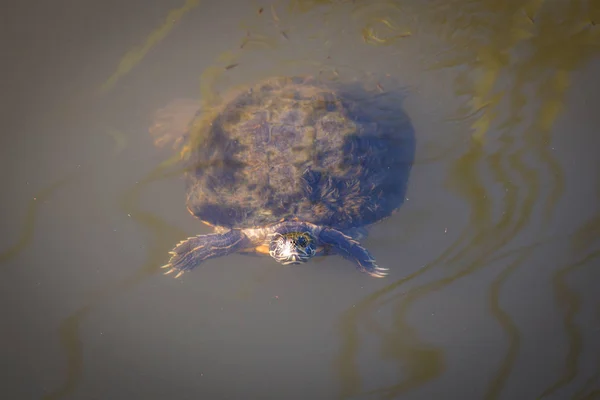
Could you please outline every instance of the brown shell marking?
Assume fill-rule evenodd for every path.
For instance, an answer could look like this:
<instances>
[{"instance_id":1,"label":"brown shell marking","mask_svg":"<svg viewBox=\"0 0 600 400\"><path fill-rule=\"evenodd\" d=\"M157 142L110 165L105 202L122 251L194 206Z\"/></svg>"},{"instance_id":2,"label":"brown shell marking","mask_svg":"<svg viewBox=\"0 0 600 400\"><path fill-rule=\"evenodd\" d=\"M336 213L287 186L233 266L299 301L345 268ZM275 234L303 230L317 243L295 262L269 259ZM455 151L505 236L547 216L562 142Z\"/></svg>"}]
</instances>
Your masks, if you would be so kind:
<instances>
[{"instance_id":1,"label":"brown shell marking","mask_svg":"<svg viewBox=\"0 0 600 400\"><path fill-rule=\"evenodd\" d=\"M309 84L314 78L274 78L227 92L218 105L203 107L188 125L185 143L180 154L186 170L187 210L210 227L239 228L260 228L285 220L294 219L343 229L371 223L385 217L402 202L402 179L393 177L404 173L403 136L394 134L406 127L395 122L391 129L382 127L381 108L376 116L367 110L378 107L368 93L350 98L327 85ZM393 106L383 110L397 120L402 111ZM155 129L164 129L158 122Z\"/></svg>"}]
</instances>

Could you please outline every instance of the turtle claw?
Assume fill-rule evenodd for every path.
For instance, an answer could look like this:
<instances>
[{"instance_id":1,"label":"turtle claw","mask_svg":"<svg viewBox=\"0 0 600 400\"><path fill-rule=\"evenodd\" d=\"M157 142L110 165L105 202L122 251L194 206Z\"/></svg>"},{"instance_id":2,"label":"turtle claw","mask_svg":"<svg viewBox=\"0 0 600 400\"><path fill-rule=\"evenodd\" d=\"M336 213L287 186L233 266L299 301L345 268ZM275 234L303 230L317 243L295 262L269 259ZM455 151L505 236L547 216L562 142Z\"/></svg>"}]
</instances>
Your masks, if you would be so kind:
<instances>
[{"instance_id":1,"label":"turtle claw","mask_svg":"<svg viewBox=\"0 0 600 400\"><path fill-rule=\"evenodd\" d=\"M389 274L386 272L385 271L389 269L385 268L376 267L375 270L375 272L371 274L373 277L382 278L386 277Z\"/></svg>"},{"instance_id":2,"label":"turtle claw","mask_svg":"<svg viewBox=\"0 0 600 400\"><path fill-rule=\"evenodd\" d=\"M368 267L370 268L365 268L364 271L370 275L370 276L378 278L383 278L387 276L388 274L386 271L390 270L387 268L380 267L373 263Z\"/></svg>"},{"instance_id":3,"label":"turtle claw","mask_svg":"<svg viewBox=\"0 0 600 400\"><path fill-rule=\"evenodd\" d=\"M168 264L166 265L160 268L162 268L171 267L171 269L165 272L164 275L168 275L178 270L170 265L171 264ZM176 279L183 275L184 271L180 270L177 273L174 278Z\"/></svg>"}]
</instances>

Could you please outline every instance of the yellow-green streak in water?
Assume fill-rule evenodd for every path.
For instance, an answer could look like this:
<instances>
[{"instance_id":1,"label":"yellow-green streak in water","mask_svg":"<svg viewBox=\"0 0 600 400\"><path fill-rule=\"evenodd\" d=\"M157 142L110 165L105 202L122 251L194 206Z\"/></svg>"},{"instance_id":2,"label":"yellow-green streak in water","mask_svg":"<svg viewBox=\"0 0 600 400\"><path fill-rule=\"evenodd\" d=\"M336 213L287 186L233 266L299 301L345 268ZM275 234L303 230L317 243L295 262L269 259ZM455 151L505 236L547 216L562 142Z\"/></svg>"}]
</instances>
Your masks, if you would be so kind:
<instances>
[{"instance_id":1,"label":"yellow-green streak in water","mask_svg":"<svg viewBox=\"0 0 600 400\"><path fill-rule=\"evenodd\" d=\"M569 383L577 376L578 369L577 365L583 349L582 336L579 328L575 323L574 319L580 308L581 301L577 293L568 287L567 278L569 274L599 258L600 258L600 251L595 251L582 259L557 271L553 278L554 289L557 301L565 310L563 322L569 343L569 349L566 357L564 373L555 382L544 391L540 397L548 396ZM600 235L596 235L600 219L600 215L597 215L589 221L583 224L571 238L572 251L578 254L588 250L593 245L599 241ZM587 388L600 377L600 364L598 369L574 398L588 398L592 397L581 397ZM600 318L600 306L599 309L599 320ZM595 394L600 394L597 390Z\"/></svg>"},{"instance_id":2,"label":"yellow-green streak in water","mask_svg":"<svg viewBox=\"0 0 600 400\"><path fill-rule=\"evenodd\" d=\"M582 225L578 231L574 235L572 239L573 245L573 249L575 253L579 253L587 249L600 238L600 215L597 215ZM600 202L600 195L598 200Z\"/></svg>"},{"instance_id":3,"label":"yellow-green streak in water","mask_svg":"<svg viewBox=\"0 0 600 400\"><path fill-rule=\"evenodd\" d=\"M539 398L548 396L569 383L577 376L578 370L578 363L583 346L582 339L582 335L580 329L575 322L575 317L581 306L581 301L576 292L570 289L566 281L569 274L582 267L600 258L600 251L595 251L582 259L557 271L553 278L554 290L559 304L565 308L564 326L569 342L569 349L566 357L564 371L559 379L555 382L542 393Z\"/></svg>"},{"instance_id":4,"label":"yellow-green streak in water","mask_svg":"<svg viewBox=\"0 0 600 400\"><path fill-rule=\"evenodd\" d=\"M72 182L81 174L81 170L75 171L75 173L68 177L60 179L49 186L43 189L34 196L29 202L26 213L22 231L17 241L14 245L0 253L0 263L3 263L13 258L23 251L31 242L33 236L39 208L46 201L59 189Z\"/></svg>"},{"instance_id":5,"label":"yellow-green streak in water","mask_svg":"<svg viewBox=\"0 0 600 400\"><path fill-rule=\"evenodd\" d=\"M551 213L564 190L564 179L562 170L550 147L551 129L563 108L565 95L570 84L570 72L578 69L600 51L600 30L591 28L590 13L593 2L581 1L559 2L560 8L545 12L541 9L540 16L535 21L538 32L530 41L534 53L521 65L519 77L523 79L514 86L519 87L537 76L541 72L546 78L538 84L538 97L543 100L539 109L539 115L535 126L536 134L526 136L527 142L537 154L541 162L545 163L554 181L544 210L546 222L550 220ZM544 67L545 71L539 68Z\"/></svg>"},{"instance_id":6,"label":"yellow-green streak in water","mask_svg":"<svg viewBox=\"0 0 600 400\"><path fill-rule=\"evenodd\" d=\"M62 321L59 330L60 345L65 349L66 367L66 372L67 378L66 382L57 389L43 396L43 400L56 400L64 397L72 393L75 388L77 383L81 378L83 370L83 366L82 345L78 333L81 319L87 315L91 307L91 303L78 310Z\"/></svg>"},{"instance_id":7,"label":"yellow-green streak in water","mask_svg":"<svg viewBox=\"0 0 600 400\"><path fill-rule=\"evenodd\" d=\"M520 340L518 329L510 317L499 305L499 299L501 286L508 278L526 259L531 253L533 248L523 253L492 282L489 293L489 304L491 315L496 319L507 334L509 342L508 350L498 370L487 388L486 399L494 399L498 398L510 374L511 369L517 356ZM504 231L508 230L511 216L516 213L518 198L518 187L511 182L510 178L502 167L502 157L508 153L510 142L506 137L500 150L489 158L495 180L499 183L504 185L505 191L505 207L503 216L496 228ZM537 188L534 184L523 203L523 210L512 229L504 236L506 241L510 240L513 236L521 230L528 220L537 194ZM495 248L499 249L502 243L498 243ZM526 175L521 168L521 176ZM535 184L535 178L530 181Z\"/></svg>"},{"instance_id":8,"label":"yellow-green streak in water","mask_svg":"<svg viewBox=\"0 0 600 400\"><path fill-rule=\"evenodd\" d=\"M523 262L531 253L533 249L529 249L521 254L518 259L505 268L492 283L490 288L488 301L490 312L499 323L508 336L509 345L503 360L497 372L488 386L485 396L485 400L490 400L497 399L500 395L503 388L507 381L519 351L520 343L520 336L518 328L508 313L502 309L499 303L499 299L502 287L512 273L514 273Z\"/></svg>"},{"instance_id":9,"label":"yellow-green streak in water","mask_svg":"<svg viewBox=\"0 0 600 400\"><path fill-rule=\"evenodd\" d=\"M141 48L132 50L125 54L119 63L117 69L101 87L101 93L109 91L114 86L116 82L132 70L145 56L154 46L166 37L178 21L188 12L195 8L199 4L199 0L187 0L181 8L175 9L169 12L162 26L150 34Z\"/></svg>"}]
</instances>

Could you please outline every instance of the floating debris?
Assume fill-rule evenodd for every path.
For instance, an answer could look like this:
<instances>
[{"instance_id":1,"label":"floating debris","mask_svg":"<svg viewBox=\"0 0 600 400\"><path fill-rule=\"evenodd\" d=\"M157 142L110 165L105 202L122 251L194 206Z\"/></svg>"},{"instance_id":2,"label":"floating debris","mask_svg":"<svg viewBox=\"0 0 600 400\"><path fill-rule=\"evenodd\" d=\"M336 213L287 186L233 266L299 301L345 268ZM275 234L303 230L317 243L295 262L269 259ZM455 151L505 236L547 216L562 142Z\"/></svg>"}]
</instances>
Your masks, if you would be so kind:
<instances>
[{"instance_id":1,"label":"floating debris","mask_svg":"<svg viewBox=\"0 0 600 400\"><path fill-rule=\"evenodd\" d=\"M278 25L280 21L278 16L275 10L275 8L273 4L271 6L271 11L272 17L276 26L278 26Z\"/></svg>"},{"instance_id":2,"label":"floating debris","mask_svg":"<svg viewBox=\"0 0 600 400\"><path fill-rule=\"evenodd\" d=\"M252 37L248 35L242 41L240 45L240 49L244 49L248 44L260 45L261 47L265 47L271 49L276 48L277 44L272 38L266 37L262 35L253 35Z\"/></svg>"},{"instance_id":3,"label":"floating debris","mask_svg":"<svg viewBox=\"0 0 600 400\"><path fill-rule=\"evenodd\" d=\"M362 30L362 36L365 43L375 43L377 44L388 45L392 43L396 40L402 38L410 37L412 35L411 32L406 32L398 34L385 38L380 37L375 33L373 28L369 27Z\"/></svg>"},{"instance_id":4,"label":"floating debris","mask_svg":"<svg viewBox=\"0 0 600 400\"><path fill-rule=\"evenodd\" d=\"M225 70L229 70L234 68L238 66L240 64L238 63L232 63L234 64L230 64L226 66L225 65Z\"/></svg>"}]
</instances>

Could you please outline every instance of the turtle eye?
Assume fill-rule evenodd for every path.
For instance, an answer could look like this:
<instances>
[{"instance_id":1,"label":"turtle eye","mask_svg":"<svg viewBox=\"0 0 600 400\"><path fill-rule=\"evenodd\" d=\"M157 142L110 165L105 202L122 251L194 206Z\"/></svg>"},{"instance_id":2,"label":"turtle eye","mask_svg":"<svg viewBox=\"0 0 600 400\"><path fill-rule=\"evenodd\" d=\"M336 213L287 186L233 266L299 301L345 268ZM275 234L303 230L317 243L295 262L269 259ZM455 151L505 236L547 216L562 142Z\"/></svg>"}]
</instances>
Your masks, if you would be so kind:
<instances>
[{"instance_id":1,"label":"turtle eye","mask_svg":"<svg viewBox=\"0 0 600 400\"><path fill-rule=\"evenodd\" d=\"M307 246L307 240L304 236L300 236L296 241L296 245L297 245L303 248Z\"/></svg>"}]
</instances>

